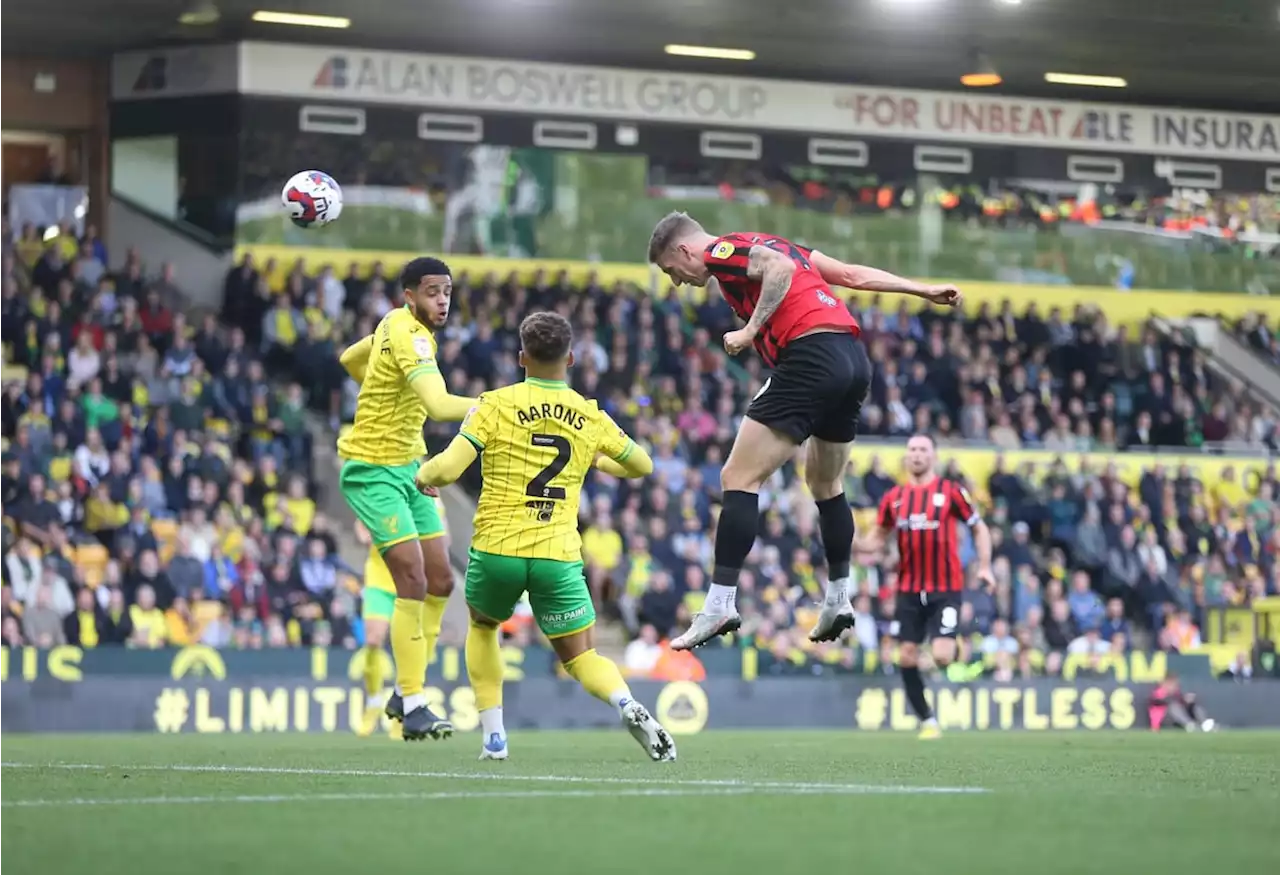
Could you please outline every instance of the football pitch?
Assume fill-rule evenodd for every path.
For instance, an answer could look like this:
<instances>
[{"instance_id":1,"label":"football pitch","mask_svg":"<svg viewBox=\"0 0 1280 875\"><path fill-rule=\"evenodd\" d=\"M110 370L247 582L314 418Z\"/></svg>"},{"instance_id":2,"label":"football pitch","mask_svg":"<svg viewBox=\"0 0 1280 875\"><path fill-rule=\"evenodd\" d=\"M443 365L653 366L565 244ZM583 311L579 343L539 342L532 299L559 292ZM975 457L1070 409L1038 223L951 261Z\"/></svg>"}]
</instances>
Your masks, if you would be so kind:
<instances>
[{"instance_id":1,"label":"football pitch","mask_svg":"<svg viewBox=\"0 0 1280 875\"><path fill-rule=\"evenodd\" d=\"M3 856L13 872L173 875L177 873L430 871L436 873L659 873L850 872L887 873L1180 873L1277 871L1280 855L1275 818L1280 806L1280 734L1235 732L1213 734L955 733L933 743L898 734L814 732L711 732L679 739L679 762L655 765L620 731L513 733L508 763L477 762L478 735L420 744L324 735L5 736L2 757Z\"/></svg>"}]
</instances>

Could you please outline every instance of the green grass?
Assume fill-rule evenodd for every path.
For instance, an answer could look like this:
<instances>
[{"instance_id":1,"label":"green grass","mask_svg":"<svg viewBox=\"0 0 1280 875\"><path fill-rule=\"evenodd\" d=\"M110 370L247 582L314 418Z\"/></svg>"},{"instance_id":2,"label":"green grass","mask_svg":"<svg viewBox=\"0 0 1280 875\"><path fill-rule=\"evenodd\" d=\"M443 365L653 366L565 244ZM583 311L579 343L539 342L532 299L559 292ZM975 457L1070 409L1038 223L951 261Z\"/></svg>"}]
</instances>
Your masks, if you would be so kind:
<instances>
[{"instance_id":1,"label":"green grass","mask_svg":"<svg viewBox=\"0 0 1280 875\"><path fill-rule=\"evenodd\" d=\"M1274 734L956 734L925 744L908 735L813 732L718 732L681 739L679 763L651 764L624 733L514 733L509 763L477 763L478 735L423 745L341 736L5 736L3 755L3 848L12 872L172 875L176 873L429 871L439 873L777 873L804 872L925 873L1236 873L1272 871L1280 855L1274 830L1280 798L1280 739ZM944 787L986 791L958 794L919 791Z\"/></svg>"}]
</instances>

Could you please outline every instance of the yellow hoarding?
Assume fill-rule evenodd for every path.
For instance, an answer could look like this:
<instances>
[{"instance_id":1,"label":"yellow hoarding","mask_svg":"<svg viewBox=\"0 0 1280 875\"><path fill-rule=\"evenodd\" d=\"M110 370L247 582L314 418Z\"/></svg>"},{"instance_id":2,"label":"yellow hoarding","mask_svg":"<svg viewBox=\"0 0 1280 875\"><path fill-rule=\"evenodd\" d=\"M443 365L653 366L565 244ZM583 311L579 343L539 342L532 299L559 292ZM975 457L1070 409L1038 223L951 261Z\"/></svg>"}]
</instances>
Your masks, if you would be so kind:
<instances>
[{"instance_id":1,"label":"yellow hoarding","mask_svg":"<svg viewBox=\"0 0 1280 875\"><path fill-rule=\"evenodd\" d=\"M1069 315L1077 305L1102 308L1112 324L1136 327L1154 314L1176 319L1200 314L1224 316L1233 319L1258 310L1280 319L1280 299L1239 294L1198 293L1161 291L1124 291L1093 287L1026 285L971 281L958 281L966 297L966 310L972 310L985 301L996 307L1006 298L1020 314L1028 304L1036 303L1045 316L1051 307L1060 307ZM537 259L508 259L450 254L447 259L455 275L470 274L473 278L491 273L501 279L514 272L527 282L538 270L552 277L564 270L571 282L580 283L592 274L604 286L619 281L633 283L652 291L665 289L666 283L661 273L648 265ZM237 258L251 252L260 265L274 258L279 270L286 270L301 259L309 272L331 264L341 275L353 261L367 271L375 262L382 262L388 275L394 275L415 253L258 245L237 247Z\"/></svg>"}]
</instances>

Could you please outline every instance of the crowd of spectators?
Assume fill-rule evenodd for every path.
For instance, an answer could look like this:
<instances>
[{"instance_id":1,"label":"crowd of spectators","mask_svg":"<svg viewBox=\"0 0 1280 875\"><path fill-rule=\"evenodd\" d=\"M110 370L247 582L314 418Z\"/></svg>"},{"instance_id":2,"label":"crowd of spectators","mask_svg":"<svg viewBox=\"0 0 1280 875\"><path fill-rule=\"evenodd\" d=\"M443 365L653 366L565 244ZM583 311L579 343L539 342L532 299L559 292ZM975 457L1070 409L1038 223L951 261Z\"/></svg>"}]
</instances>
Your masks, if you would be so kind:
<instances>
[{"instance_id":1,"label":"crowd of spectators","mask_svg":"<svg viewBox=\"0 0 1280 875\"><path fill-rule=\"evenodd\" d=\"M24 377L4 380L5 507L16 527L5 535L5 640L83 640L90 610L96 640L151 645L195 640L244 647L359 641L358 598L327 521L317 511L304 406L318 410L336 431L354 410L355 387L336 364L336 353L399 303L394 264L305 271L302 265L245 260L227 275L220 319L209 313L195 331L164 303L175 279L164 270L150 280L134 253L92 285L42 249L34 261L14 244L5 261L5 342ZM722 466L746 402L763 384L758 361L731 362L717 346L733 317L725 304L669 290L652 297L629 285L540 273L532 278L458 275L450 323L440 336L440 366L453 390L472 394L519 379L516 330L522 313L553 308L570 318L577 332L573 383L653 450L655 475L635 484L592 473L581 507L586 567L602 612L634 636L630 668L644 673L663 652L660 642L701 606L712 552ZM965 653L979 669L997 673L1059 671L1065 654L1101 655L1136 643L1181 650L1195 644L1204 609L1277 593L1278 518L1274 467L1260 476L1226 464L1202 480L1190 469L1147 472L1140 483L1125 482L1100 462L1088 470L1064 463L1039 470L999 462L988 479L958 470L987 508L997 545L996 590L973 588L963 610ZM945 450L975 443L1006 454L1036 448L1063 453L1207 445L1257 453L1275 448L1277 414L1214 375L1202 353L1178 340L1110 325L1101 312L982 305L964 313L912 311L887 296L852 300L878 369L863 417L866 442L928 430ZM795 465L789 465L762 490L762 534L742 581L745 634L775 670L864 663L869 653L890 665L893 569L869 564L859 583L855 636L843 644L814 647L804 637L824 572L815 514ZM883 461L849 470L849 496L863 524L896 473ZM428 445L439 448L452 436L453 425L428 423ZM72 561L98 547L100 564Z\"/></svg>"},{"instance_id":2,"label":"crowd of spectators","mask_svg":"<svg viewBox=\"0 0 1280 875\"><path fill-rule=\"evenodd\" d=\"M520 379L516 356L518 318L531 309L555 309L569 317L578 332L572 381L654 451L655 475L631 484L593 473L581 510L588 578L605 615L619 620L636 639L634 668L641 671L663 651L656 645L701 605L713 543L721 468L747 400L762 384L758 362L732 365L713 340L733 323L723 302L689 299L672 289L654 299L624 284L570 283L565 275L540 274L525 284L513 276L456 276L451 322L441 335L439 364L453 390L473 394ZM940 446L992 445L999 450L1041 449L1066 453L1216 445L1259 454L1274 446L1277 415L1214 376L1201 353L1180 340L1110 326L1100 313L982 306L964 315L893 308L891 299L865 298L854 303L878 372L863 418L867 439L900 438L918 429L937 434ZM1085 475L1064 466L1041 472L999 470L992 483L970 484L990 504L1000 557L996 592L975 592L964 619L995 671L1013 639L1034 642L1036 670L1058 670L1063 653L1131 645L1133 623L1154 646L1185 647L1189 635L1165 631L1198 623L1205 606L1240 603L1275 589L1276 522L1268 489L1228 468L1217 482L1200 483L1186 470L1170 476L1169 490L1146 481L1142 492L1105 471ZM769 482L762 495L763 535L744 576L741 599L749 638L786 664L857 661L861 651L878 653L888 646L892 609L890 569L868 571L858 602L857 646L811 647L804 638L811 602L820 591L822 557L814 513L793 465ZM298 265L245 263L228 281L228 320L262 321L264 338L276 324L305 327L319 324L324 338L352 339L368 332L399 299L388 265L353 266L341 277L328 267L312 278ZM894 476L881 465L869 471L850 470L850 501L871 507ZM355 387L338 372L318 395L334 419L350 418ZM454 426L428 423L429 445L443 446Z\"/></svg>"},{"instance_id":3,"label":"crowd of spectators","mask_svg":"<svg viewBox=\"0 0 1280 875\"><path fill-rule=\"evenodd\" d=\"M1149 191L1140 186L1100 186L1084 184L1069 188L1026 181L975 180L965 177L941 176L939 182L924 190L916 179L887 179L863 170L828 166L775 165L755 161L698 159L649 163L649 183L652 190L701 188L725 198L828 211L840 215L914 210L928 200L936 201L948 218L1004 227L1023 225L1051 226L1061 222L1091 223L1103 219L1126 221L1149 228L1177 232L1199 230L1230 237L1280 233L1280 196L1263 193L1233 193L1186 189ZM1280 255L1272 246L1259 253Z\"/></svg>"},{"instance_id":4,"label":"crowd of spectators","mask_svg":"<svg viewBox=\"0 0 1280 875\"><path fill-rule=\"evenodd\" d=\"M14 237L6 226L3 259L3 511L3 643L9 646L62 644L156 647L195 643L246 647L331 640L353 642L359 630L334 594L342 590L343 568L329 522L316 511L310 438L304 423L307 399L300 384L268 382L273 350L237 327L221 326L212 314L201 317L184 305L171 265L151 269L133 250L114 260L91 226L78 238L68 226L43 231L27 226Z\"/></svg>"}]
</instances>

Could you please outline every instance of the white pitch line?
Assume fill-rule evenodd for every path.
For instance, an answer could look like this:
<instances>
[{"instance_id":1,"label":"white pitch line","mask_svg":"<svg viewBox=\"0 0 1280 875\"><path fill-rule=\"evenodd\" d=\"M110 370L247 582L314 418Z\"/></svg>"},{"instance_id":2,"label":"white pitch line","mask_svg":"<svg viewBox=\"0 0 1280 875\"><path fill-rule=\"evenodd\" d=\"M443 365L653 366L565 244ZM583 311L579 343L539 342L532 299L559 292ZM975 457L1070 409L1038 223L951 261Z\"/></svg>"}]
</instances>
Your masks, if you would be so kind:
<instances>
[{"instance_id":1,"label":"white pitch line","mask_svg":"<svg viewBox=\"0 0 1280 875\"><path fill-rule=\"evenodd\" d=\"M951 795L988 793L987 788L965 787L833 783L744 781L732 779L675 779L503 774L499 772L461 772L307 768L248 766L169 764L165 765L118 765L83 763L0 762L0 768L103 771L283 775L318 777L421 778L440 780L591 784L701 788L735 788L757 791L779 790L818 793L913 795Z\"/></svg>"},{"instance_id":2,"label":"white pitch line","mask_svg":"<svg viewBox=\"0 0 1280 875\"><path fill-rule=\"evenodd\" d=\"M267 795L175 796L86 798L82 797L6 800L0 803L1 808L36 808L90 806L181 805L233 803L285 804L301 802L428 801L482 799L598 798L605 797L674 797L756 795L759 791L743 788L667 789L652 788L627 790L526 790L470 792L375 793L271 794ZM802 795L806 791L769 791L778 795Z\"/></svg>"}]
</instances>

